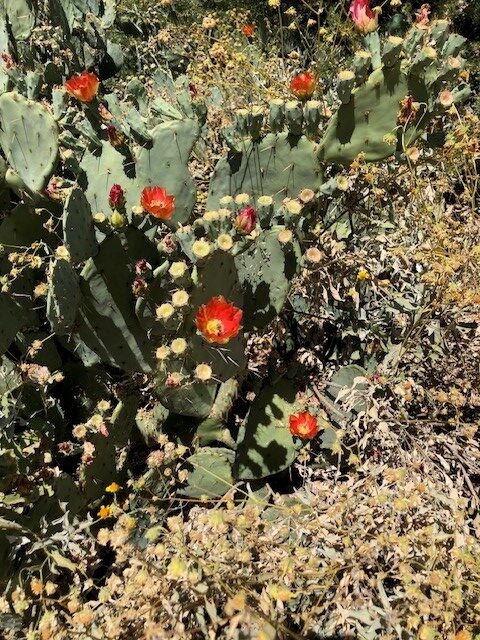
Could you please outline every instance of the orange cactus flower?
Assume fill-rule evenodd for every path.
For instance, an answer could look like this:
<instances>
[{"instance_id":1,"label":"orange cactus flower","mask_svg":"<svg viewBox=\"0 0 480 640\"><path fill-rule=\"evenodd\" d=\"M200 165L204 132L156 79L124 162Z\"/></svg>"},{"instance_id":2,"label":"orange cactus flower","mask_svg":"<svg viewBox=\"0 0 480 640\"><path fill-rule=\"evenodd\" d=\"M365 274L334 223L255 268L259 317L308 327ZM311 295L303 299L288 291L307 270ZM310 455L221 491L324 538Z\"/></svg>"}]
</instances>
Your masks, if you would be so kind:
<instances>
[{"instance_id":1,"label":"orange cactus flower","mask_svg":"<svg viewBox=\"0 0 480 640\"><path fill-rule=\"evenodd\" d=\"M247 24L243 26L241 30L243 34L244 35L248 38L250 38L254 35L255 31L255 25L251 24Z\"/></svg>"},{"instance_id":2,"label":"orange cactus flower","mask_svg":"<svg viewBox=\"0 0 480 640\"><path fill-rule=\"evenodd\" d=\"M200 306L197 312L195 321L197 328L208 342L221 344L225 344L232 338L238 335L241 327L241 323L243 312L225 299L222 295L212 298L207 304Z\"/></svg>"},{"instance_id":3,"label":"orange cactus flower","mask_svg":"<svg viewBox=\"0 0 480 640\"><path fill-rule=\"evenodd\" d=\"M155 217L164 220L170 220L174 211L174 196L168 195L165 189L159 186L144 187L141 196L141 205L143 209Z\"/></svg>"},{"instance_id":4,"label":"orange cactus flower","mask_svg":"<svg viewBox=\"0 0 480 640\"><path fill-rule=\"evenodd\" d=\"M315 90L316 84L316 77L313 73L306 71L308 72L301 72L293 77L290 83L290 88L293 94L300 100L307 100L311 98Z\"/></svg>"},{"instance_id":5,"label":"orange cactus flower","mask_svg":"<svg viewBox=\"0 0 480 640\"><path fill-rule=\"evenodd\" d=\"M94 99L97 93L99 85L99 79L93 72L83 71L82 73L74 75L65 82L64 86L68 93L79 100L79 101L89 103Z\"/></svg>"},{"instance_id":6,"label":"orange cactus flower","mask_svg":"<svg viewBox=\"0 0 480 640\"><path fill-rule=\"evenodd\" d=\"M319 428L316 418L307 412L302 412L297 415L291 415L289 419L290 432L295 436L298 436L305 439L311 439L317 435Z\"/></svg>"}]
</instances>

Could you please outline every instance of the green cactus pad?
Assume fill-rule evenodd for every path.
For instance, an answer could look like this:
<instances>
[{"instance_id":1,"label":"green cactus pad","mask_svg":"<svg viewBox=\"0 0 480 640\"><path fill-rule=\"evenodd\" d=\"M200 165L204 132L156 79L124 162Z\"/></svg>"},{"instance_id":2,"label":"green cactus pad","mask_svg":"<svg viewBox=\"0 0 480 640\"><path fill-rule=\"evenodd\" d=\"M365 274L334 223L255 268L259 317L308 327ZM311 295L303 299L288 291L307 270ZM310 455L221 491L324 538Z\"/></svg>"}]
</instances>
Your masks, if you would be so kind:
<instances>
[{"instance_id":1,"label":"green cactus pad","mask_svg":"<svg viewBox=\"0 0 480 640\"><path fill-rule=\"evenodd\" d=\"M158 438L163 432L162 428L166 421L169 415L169 411L160 402L156 402L151 410L143 409L138 410L135 420L137 428L147 445L148 445L158 442Z\"/></svg>"},{"instance_id":2,"label":"green cactus pad","mask_svg":"<svg viewBox=\"0 0 480 640\"><path fill-rule=\"evenodd\" d=\"M199 135L198 123L194 120L181 120L164 123L156 126L151 132L153 140L151 147L144 146L139 152L136 166L137 180L140 190L147 186L159 185L165 188L168 194L175 196L175 210L169 225L176 228L178 223L183 224L189 219L196 200L196 190L195 183L188 169L188 164L193 147Z\"/></svg>"},{"instance_id":3,"label":"green cactus pad","mask_svg":"<svg viewBox=\"0 0 480 640\"><path fill-rule=\"evenodd\" d=\"M109 429L109 436L113 441L117 447L123 447L128 444L132 428L134 426L140 398L138 394L131 394L119 401L112 414Z\"/></svg>"},{"instance_id":4,"label":"green cactus pad","mask_svg":"<svg viewBox=\"0 0 480 640\"><path fill-rule=\"evenodd\" d=\"M56 123L53 117L43 105L25 98L16 92L9 92L0 96L0 144L9 164L18 174L28 188L34 191L41 191L46 185L55 170L58 156L58 131Z\"/></svg>"},{"instance_id":5,"label":"green cactus pad","mask_svg":"<svg viewBox=\"0 0 480 640\"><path fill-rule=\"evenodd\" d=\"M286 469L293 463L296 453L294 441L289 429L289 417L296 412L296 388L293 381L283 378L273 385L264 387L253 403L248 416L240 428L237 440L237 452L234 468L234 477L246 480L263 478Z\"/></svg>"},{"instance_id":6,"label":"green cactus pad","mask_svg":"<svg viewBox=\"0 0 480 640\"><path fill-rule=\"evenodd\" d=\"M64 241L69 251L72 260L74 264L84 261L96 254L98 250L90 206L83 192L80 188L74 188L69 195L65 204L63 215L63 225Z\"/></svg>"},{"instance_id":7,"label":"green cactus pad","mask_svg":"<svg viewBox=\"0 0 480 640\"><path fill-rule=\"evenodd\" d=\"M0 323L0 355L3 355L13 341L17 333L22 329L24 322L24 312L22 307L10 296L4 293L0 293L0 316L2 319Z\"/></svg>"},{"instance_id":8,"label":"green cactus pad","mask_svg":"<svg viewBox=\"0 0 480 640\"><path fill-rule=\"evenodd\" d=\"M383 138L388 134L393 134L396 139L397 116L400 109L400 101L410 93L407 77L400 69L401 64L397 63L391 67L378 69L372 73L364 84L353 90L350 102L341 105L329 124L319 150L319 158L321 162L349 165L360 152L364 152L367 161L377 161L387 157L395 152L395 144L388 144Z\"/></svg>"},{"instance_id":9,"label":"green cactus pad","mask_svg":"<svg viewBox=\"0 0 480 640\"><path fill-rule=\"evenodd\" d=\"M219 250L209 257L204 264L198 267L197 278L197 285L192 292L191 303L193 313L188 324L194 329L190 339L191 343L192 356L196 363L208 363L212 368L214 378L224 382L245 368L246 363L245 354L245 341L242 330L226 344L220 345L209 343L195 331L194 317L199 307L209 302L213 297L221 296L238 308L243 309L244 303L243 295L234 258L229 253Z\"/></svg>"},{"instance_id":10,"label":"green cactus pad","mask_svg":"<svg viewBox=\"0 0 480 640\"><path fill-rule=\"evenodd\" d=\"M157 253L155 248L140 231L128 227L123 234L108 236L102 243L96 256L88 260L81 274L81 286L83 301L79 315L78 333L87 346L99 355L103 361L130 372L139 371L149 372L152 368L155 345L150 342L135 314L135 300L131 289L134 278L134 265L137 260L144 258L151 264L156 266Z\"/></svg>"},{"instance_id":11,"label":"green cactus pad","mask_svg":"<svg viewBox=\"0 0 480 640\"><path fill-rule=\"evenodd\" d=\"M214 400L217 384L207 384L197 381L192 381L184 383L177 387L169 387L166 383L167 376L159 372L156 377L156 382L155 391L162 404L173 413L196 418L206 418L210 413Z\"/></svg>"},{"instance_id":12,"label":"green cactus pad","mask_svg":"<svg viewBox=\"0 0 480 640\"><path fill-rule=\"evenodd\" d=\"M228 194L234 196L239 193L247 193L254 197L265 195L273 196L278 206L285 197L296 197L300 191L307 188L317 190L323 181L316 157L316 144L304 136L292 136L285 132L277 134L268 134L260 142L245 141L242 153L230 153L227 158L221 159L217 165L211 180L206 210L214 210L219 208L219 199Z\"/></svg>"},{"instance_id":13,"label":"green cactus pad","mask_svg":"<svg viewBox=\"0 0 480 640\"><path fill-rule=\"evenodd\" d=\"M23 41L28 39L35 25L35 20L34 3L30 0L5 0L5 9L8 19L13 37L17 41Z\"/></svg>"},{"instance_id":14,"label":"green cactus pad","mask_svg":"<svg viewBox=\"0 0 480 640\"><path fill-rule=\"evenodd\" d=\"M56 259L51 267L48 280L49 288L47 299L47 317L52 327L52 331L59 335L64 335L70 333L74 325L81 299L81 294L79 284L78 276L75 270L69 262L63 259Z\"/></svg>"},{"instance_id":15,"label":"green cactus pad","mask_svg":"<svg viewBox=\"0 0 480 640\"><path fill-rule=\"evenodd\" d=\"M235 455L233 451L223 448L202 447L201 449L186 460L186 464L192 469L189 474L187 487L178 492L184 495L195 498L199 498L203 496L210 498L220 497L229 491L232 487L234 483L232 476L232 465Z\"/></svg>"},{"instance_id":16,"label":"green cactus pad","mask_svg":"<svg viewBox=\"0 0 480 640\"><path fill-rule=\"evenodd\" d=\"M279 228L263 232L247 250L236 256L235 261L240 282L244 291L244 326L247 331L264 327L278 314L285 304L290 287L292 279L296 273L301 255L299 244L295 241L284 246L278 241Z\"/></svg>"}]
</instances>

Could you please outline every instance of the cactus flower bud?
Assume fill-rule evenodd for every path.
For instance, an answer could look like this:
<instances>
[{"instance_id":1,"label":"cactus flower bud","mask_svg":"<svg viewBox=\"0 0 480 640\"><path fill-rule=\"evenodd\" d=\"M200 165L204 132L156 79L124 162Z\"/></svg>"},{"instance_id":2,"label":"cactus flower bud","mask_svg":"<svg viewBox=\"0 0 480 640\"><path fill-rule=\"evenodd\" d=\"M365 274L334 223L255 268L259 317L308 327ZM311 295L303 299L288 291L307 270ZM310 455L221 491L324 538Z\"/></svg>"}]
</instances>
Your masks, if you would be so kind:
<instances>
[{"instance_id":1,"label":"cactus flower bud","mask_svg":"<svg viewBox=\"0 0 480 640\"><path fill-rule=\"evenodd\" d=\"M305 439L312 439L319 432L319 427L316 418L307 412L302 412L297 415L290 415L289 422L290 431L294 436L298 436Z\"/></svg>"},{"instance_id":2,"label":"cactus flower bud","mask_svg":"<svg viewBox=\"0 0 480 640\"><path fill-rule=\"evenodd\" d=\"M239 233L244 234L249 234L255 228L256 224L256 211L254 207L246 207L239 213L235 221L235 227Z\"/></svg>"},{"instance_id":3,"label":"cactus flower bud","mask_svg":"<svg viewBox=\"0 0 480 640\"><path fill-rule=\"evenodd\" d=\"M109 194L109 206L113 209L117 209L122 208L125 204L125 193L122 187L118 184L114 184L111 188Z\"/></svg>"},{"instance_id":4,"label":"cactus flower bud","mask_svg":"<svg viewBox=\"0 0 480 640\"><path fill-rule=\"evenodd\" d=\"M349 10L356 29L360 34L365 35L378 29L378 13L376 10L372 10L370 6L370 0L353 0Z\"/></svg>"},{"instance_id":5,"label":"cactus flower bud","mask_svg":"<svg viewBox=\"0 0 480 640\"><path fill-rule=\"evenodd\" d=\"M301 72L293 77L290 83L290 88L295 97L303 101L311 98L315 90L316 84L316 77L313 73L306 71L308 72Z\"/></svg>"},{"instance_id":6,"label":"cactus flower bud","mask_svg":"<svg viewBox=\"0 0 480 640\"><path fill-rule=\"evenodd\" d=\"M74 75L66 81L64 87L68 93L82 102L91 102L95 97L97 93L99 85L99 79L93 72L83 71L82 73Z\"/></svg>"},{"instance_id":7,"label":"cactus flower bud","mask_svg":"<svg viewBox=\"0 0 480 640\"><path fill-rule=\"evenodd\" d=\"M114 210L112 215L110 219L110 223L113 228L118 229L124 226L126 226L125 225L127 221L126 216L122 214L116 210Z\"/></svg>"}]
</instances>

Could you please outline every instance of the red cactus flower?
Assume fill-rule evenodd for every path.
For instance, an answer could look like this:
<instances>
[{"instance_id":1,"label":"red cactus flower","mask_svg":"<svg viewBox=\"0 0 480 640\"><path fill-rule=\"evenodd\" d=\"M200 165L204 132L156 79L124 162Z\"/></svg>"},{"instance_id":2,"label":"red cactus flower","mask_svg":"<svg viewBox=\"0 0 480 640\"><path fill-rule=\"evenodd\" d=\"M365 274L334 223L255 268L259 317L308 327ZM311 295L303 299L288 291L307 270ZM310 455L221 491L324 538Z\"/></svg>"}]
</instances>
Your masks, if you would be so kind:
<instances>
[{"instance_id":1,"label":"red cactus flower","mask_svg":"<svg viewBox=\"0 0 480 640\"><path fill-rule=\"evenodd\" d=\"M370 8L370 0L353 0L349 10L351 16L357 31L363 35L365 35L378 29L378 14Z\"/></svg>"},{"instance_id":2,"label":"red cactus flower","mask_svg":"<svg viewBox=\"0 0 480 640\"><path fill-rule=\"evenodd\" d=\"M319 432L319 427L316 418L307 412L302 412L297 415L291 415L289 419L290 432L295 436L298 436L305 439L312 439Z\"/></svg>"},{"instance_id":3,"label":"red cactus flower","mask_svg":"<svg viewBox=\"0 0 480 640\"><path fill-rule=\"evenodd\" d=\"M85 71L80 74L75 74L65 82L64 86L68 93L79 100L79 101L88 103L93 100L97 93L99 85L99 78L92 72Z\"/></svg>"},{"instance_id":4,"label":"red cactus flower","mask_svg":"<svg viewBox=\"0 0 480 640\"><path fill-rule=\"evenodd\" d=\"M196 85L192 83L190 83L189 86L189 90L190 96L192 99L196 97L198 93L198 91Z\"/></svg>"},{"instance_id":5,"label":"red cactus flower","mask_svg":"<svg viewBox=\"0 0 480 640\"><path fill-rule=\"evenodd\" d=\"M241 32L242 30L243 35L249 38L253 37L253 36L255 32L255 25L251 24L247 24L242 27Z\"/></svg>"},{"instance_id":6,"label":"red cactus flower","mask_svg":"<svg viewBox=\"0 0 480 640\"><path fill-rule=\"evenodd\" d=\"M240 325L243 315L243 311L237 308L232 304L225 300L224 296L218 296L213 298L206 304L201 306L197 311L195 320L197 328L208 342L221 344L225 344L232 338L238 335L241 327Z\"/></svg>"},{"instance_id":7,"label":"red cactus flower","mask_svg":"<svg viewBox=\"0 0 480 640\"><path fill-rule=\"evenodd\" d=\"M155 217L164 220L170 220L174 211L174 196L168 195L165 189L159 186L144 187L141 196L141 205L143 209Z\"/></svg>"},{"instance_id":8,"label":"red cactus flower","mask_svg":"<svg viewBox=\"0 0 480 640\"><path fill-rule=\"evenodd\" d=\"M302 72L293 77L290 83L290 88L293 94L300 100L307 100L311 98L315 90L316 84L316 77L313 73L306 71L308 72Z\"/></svg>"},{"instance_id":9,"label":"red cactus flower","mask_svg":"<svg viewBox=\"0 0 480 640\"><path fill-rule=\"evenodd\" d=\"M255 228L256 222L256 211L254 207L245 207L237 216L235 222L235 227L239 233L245 234L249 234Z\"/></svg>"},{"instance_id":10,"label":"red cactus flower","mask_svg":"<svg viewBox=\"0 0 480 640\"><path fill-rule=\"evenodd\" d=\"M114 184L111 188L109 194L109 206L113 209L117 209L125 205L125 193L122 187L118 184Z\"/></svg>"}]
</instances>

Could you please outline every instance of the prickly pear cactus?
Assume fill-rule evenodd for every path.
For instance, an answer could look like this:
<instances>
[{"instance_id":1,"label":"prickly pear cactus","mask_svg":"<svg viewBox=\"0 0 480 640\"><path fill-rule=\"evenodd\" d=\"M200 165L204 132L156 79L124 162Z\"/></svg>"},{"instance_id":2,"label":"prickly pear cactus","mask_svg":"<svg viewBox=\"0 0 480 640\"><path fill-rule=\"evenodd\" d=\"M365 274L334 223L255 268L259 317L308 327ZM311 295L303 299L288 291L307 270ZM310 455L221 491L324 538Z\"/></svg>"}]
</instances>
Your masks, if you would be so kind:
<instances>
[{"instance_id":1,"label":"prickly pear cactus","mask_svg":"<svg viewBox=\"0 0 480 640\"><path fill-rule=\"evenodd\" d=\"M10 166L14 170L29 189L39 192L43 189L54 172L58 157L58 129L55 121L45 106L25 98L16 92L11 92L0 95L0 145Z\"/></svg>"}]
</instances>

